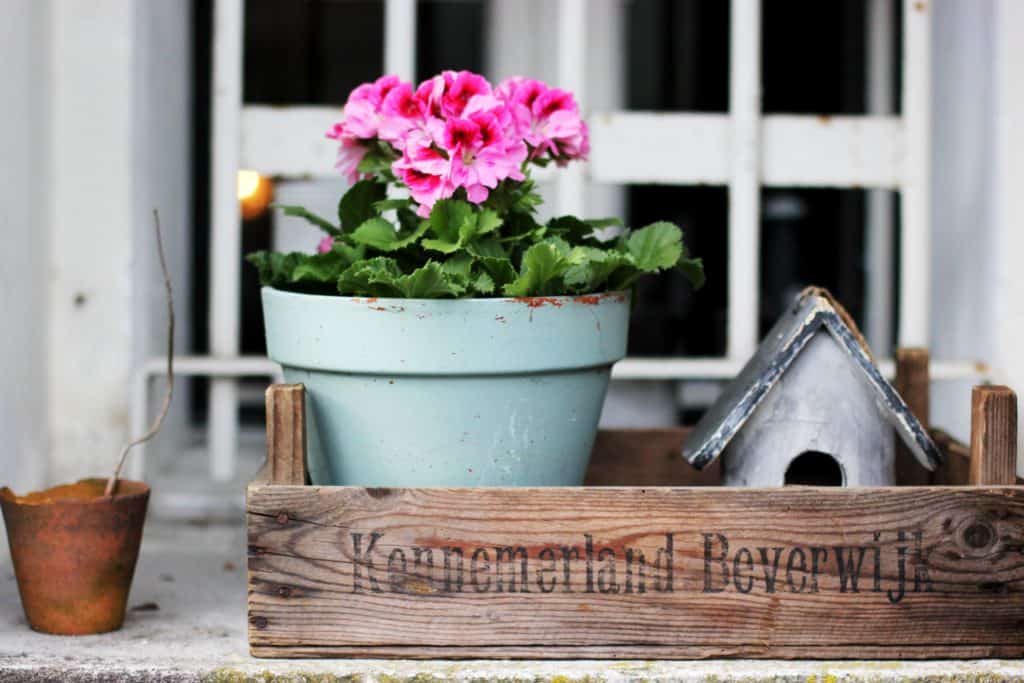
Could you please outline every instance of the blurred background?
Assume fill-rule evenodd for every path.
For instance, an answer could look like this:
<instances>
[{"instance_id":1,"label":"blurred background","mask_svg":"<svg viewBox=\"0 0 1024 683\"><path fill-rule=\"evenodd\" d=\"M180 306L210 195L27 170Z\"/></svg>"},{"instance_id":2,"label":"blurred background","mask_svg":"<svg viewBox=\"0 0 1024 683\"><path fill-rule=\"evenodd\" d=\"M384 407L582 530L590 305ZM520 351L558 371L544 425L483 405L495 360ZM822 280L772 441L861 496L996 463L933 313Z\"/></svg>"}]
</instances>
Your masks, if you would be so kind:
<instances>
[{"instance_id":1,"label":"blurred background","mask_svg":"<svg viewBox=\"0 0 1024 683\"><path fill-rule=\"evenodd\" d=\"M971 385L983 380L1024 386L1024 273L1018 261L1024 253L1024 109L1024 2L1009 0L220 0L0 0L0 192L1 432L3 481L20 490L107 471L129 433L142 432L160 399L165 313L150 211L160 209L177 296L180 385L168 426L130 467L155 484L154 513L170 517L235 516L241 508L241 486L263 460L263 390L278 370L266 359L256 276L240 258L253 249L313 250L318 234L303 223L266 209L272 199L330 215L346 184L333 170L334 144L322 137L353 87L389 71L418 81L446 68L479 71L494 81L522 73L575 91L591 125L593 153L587 166L542 175L546 214L621 215L633 226L664 218L683 226L690 249L705 260L709 284L696 295L674 276L642 283L633 315L629 359L619 364L602 421L609 426L657 426L694 422L796 293L809 283L829 287L859 323L886 371L896 346L928 346L933 360L932 422L967 438Z\"/></svg>"}]
</instances>

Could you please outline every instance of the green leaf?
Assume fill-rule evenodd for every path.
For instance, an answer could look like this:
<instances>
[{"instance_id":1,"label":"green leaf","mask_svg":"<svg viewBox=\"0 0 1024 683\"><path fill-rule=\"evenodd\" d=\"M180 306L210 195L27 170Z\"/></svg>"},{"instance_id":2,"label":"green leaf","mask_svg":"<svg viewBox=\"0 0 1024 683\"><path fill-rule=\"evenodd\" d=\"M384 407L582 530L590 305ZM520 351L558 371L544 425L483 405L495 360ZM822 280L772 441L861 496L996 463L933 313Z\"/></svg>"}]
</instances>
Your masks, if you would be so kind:
<instances>
[{"instance_id":1,"label":"green leaf","mask_svg":"<svg viewBox=\"0 0 1024 683\"><path fill-rule=\"evenodd\" d=\"M477 258L477 262L480 266L491 278L494 284L495 288L501 288L517 278L517 273L510 259L506 257L493 257L486 256Z\"/></svg>"},{"instance_id":2,"label":"green leaf","mask_svg":"<svg viewBox=\"0 0 1024 683\"><path fill-rule=\"evenodd\" d=\"M342 231L352 231L369 219L375 217L377 213L374 208L374 204L385 199L386 185L372 180L362 180L353 185L340 200L338 212Z\"/></svg>"},{"instance_id":3,"label":"green leaf","mask_svg":"<svg viewBox=\"0 0 1024 683\"><path fill-rule=\"evenodd\" d=\"M397 284L406 298L427 299L458 297L465 293L465 285L459 283L444 271L441 265L433 261L428 261L425 265L398 280Z\"/></svg>"},{"instance_id":4,"label":"green leaf","mask_svg":"<svg viewBox=\"0 0 1024 683\"><path fill-rule=\"evenodd\" d=\"M562 247L567 245L561 240L550 239L533 245L524 253L519 275L515 280L505 285L503 289L506 295L516 297L537 296L556 292L561 284L561 277L571 265Z\"/></svg>"},{"instance_id":5,"label":"green leaf","mask_svg":"<svg viewBox=\"0 0 1024 683\"><path fill-rule=\"evenodd\" d=\"M689 258L688 251L684 245L683 252L676 264L676 268L684 275L694 289L698 289L702 288L705 282L705 276L702 259L700 258Z\"/></svg>"},{"instance_id":6,"label":"green leaf","mask_svg":"<svg viewBox=\"0 0 1024 683\"><path fill-rule=\"evenodd\" d=\"M616 271L626 268L636 271L631 266L632 256L616 251L592 247L585 246L574 248L569 257L571 265L567 270L564 277L565 285L581 293L586 293L600 291Z\"/></svg>"},{"instance_id":7,"label":"green leaf","mask_svg":"<svg viewBox=\"0 0 1024 683\"><path fill-rule=\"evenodd\" d=\"M626 247L628 252L633 258L637 268L645 272L654 272L675 266L682 255L682 230L677 226L668 222L660 221L630 233L626 241Z\"/></svg>"},{"instance_id":8,"label":"green leaf","mask_svg":"<svg viewBox=\"0 0 1024 683\"><path fill-rule=\"evenodd\" d=\"M337 285L339 293L345 295L366 296L403 297L403 292L397 283L403 275L394 259L387 257L378 257L353 264L340 275Z\"/></svg>"},{"instance_id":9,"label":"green leaf","mask_svg":"<svg viewBox=\"0 0 1024 683\"><path fill-rule=\"evenodd\" d=\"M394 225L385 219L378 217L374 217L365 221L352 232L351 238L354 242L383 251L390 251L394 249L394 244L399 241Z\"/></svg>"},{"instance_id":10,"label":"green leaf","mask_svg":"<svg viewBox=\"0 0 1024 683\"><path fill-rule=\"evenodd\" d=\"M547 224L548 233L561 236L571 242L579 242L588 238L594 232L594 227L588 223L573 216L560 216L550 220Z\"/></svg>"},{"instance_id":11,"label":"green leaf","mask_svg":"<svg viewBox=\"0 0 1024 683\"><path fill-rule=\"evenodd\" d=\"M332 236L336 237L341 235L341 230L330 222L300 206L291 205L271 204L269 208L280 209L285 215L302 218Z\"/></svg>"},{"instance_id":12,"label":"green leaf","mask_svg":"<svg viewBox=\"0 0 1024 683\"><path fill-rule=\"evenodd\" d=\"M483 258L487 257L492 258L507 259L508 255L501 243L497 238L492 237L474 241L466 246L469 253L477 258Z\"/></svg>"},{"instance_id":13,"label":"green leaf","mask_svg":"<svg viewBox=\"0 0 1024 683\"><path fill-rule=\"evenodd\" d=\"M613 217L607 217L609 218L595 219L586 219L585 222L586 223L593 228L600 229L610 227L624 227L624 223L621 219Z\"/></svg>"},{"instance_id":14,"label":"green leaf","mask_svg":"<svg viewBox=\"0 0 1024 683\"><path fill-rule=\"evenodd\" d=\"M453 199L444 199L436 202L432 208L429 219L430 231L439 241L454 244L458 243L460 235L463 231L465 224L476 222L476 216L471 204L465 201Z\"/></svg>"},{"instance_id":15,"label":"green leaf","mask_svg":"<svg viewBox=\"0 0 1024 683\"><path fill-rule=\"evenodd\" d=\"M352 234L352 241L370 247L379 251L390 252L404 248L413 244L426 232L426 222L421 222L413 232L397 231L392 223L382 218L376 217L363 222Z\"/></svg>"},{"instance_id":16,"label":"green leaf","mask_svg":"<svg viewBox=\"0 0 1024 683\"><path fill-rule=\"evenodd\" d=\"M260 282L262 286L279 287L291 282L292 274L298 264L309 255L296 252L287 253L260 251L247 255L246 260L257 267Z\"/></svg>"},{"instance_id":17,"label":"green leaf","mask_svg":"<svg viewBox=\"0 0 1024 683\"><path fill-rule=\"evenodd\" d=\"M374 210L378 212L382 212L393 209L402 209L410 207L412 205L412 201L407 198L392 198L375 202L373 205Z\"/></svg>"},{"instance_id":18,"label":"green leaf","mask_svg":"<svg viewBox=\"0 0 1024 683\"><path fill-rule=\"evenodd\" d=\"M471 240L476 239L497 230L504 222L497 212L490 209L484 209L476 216L476 220L472 225L472 229L466 229L467 223L460 229L460 237L464 244Z\"/></svg>"},{"instance_id":19,"label":"green leaf","mask_svg":"<svg viewBox=\"0 0 1024 683\"><path fill-rule=\"evenodd\" d=\"M352 263L351 254L341 249L336 250L332 249L330 252L305 255L294 268L290 277L290 282L321 283L333 283Z\"/></svg>"},{"instance_id":20,"label":"green leaf","mask_svg":"<svg viewBox=\"0 0 1024 683\"><path fill-rule=\"evenodd\" d=\"M494 279L486 272L480 272L472 279L472 289L475 293L485 295L490 295L494 293L496 289L496 285Z\"/></svg>"},{"instance_id":21,"label":"green leaf","mask_svg":"<svg viewBox=\"0 0 1024 683\"><path fill-rule=\"evenodd\" d=\"M434 239L424 239L421 243L424 248L442 253L443 254L450 254L458 251L461 247L456 241L455 243Z\"/></svg>"},{"instance_id":22,"label":"green leaf","mask_svg":"<svg viewBox=\"0 0 1024 683\"><path fill-rule=\"evenodd\" d=\"M446 260L442 266L442 270L451 277L465 282L469 281L474 260L472 256L466 252L462 252L454 255Z\"/></svg>"}]
</instances>

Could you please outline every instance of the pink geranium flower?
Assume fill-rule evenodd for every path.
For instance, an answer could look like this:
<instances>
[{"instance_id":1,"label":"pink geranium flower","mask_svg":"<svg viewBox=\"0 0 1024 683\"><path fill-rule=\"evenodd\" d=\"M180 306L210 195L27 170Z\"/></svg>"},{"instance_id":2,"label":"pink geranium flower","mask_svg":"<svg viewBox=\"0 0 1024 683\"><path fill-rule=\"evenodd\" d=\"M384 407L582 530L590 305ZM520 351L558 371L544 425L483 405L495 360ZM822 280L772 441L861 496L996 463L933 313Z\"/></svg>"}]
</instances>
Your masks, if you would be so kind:
<instances>
[{"instance_id":1,"label":"pink geranium flower","mask_svg":"<svg viewBox=\"0 0 1024 683\"><path fill-rule=\"evenodd\" d=\"M407 186L422 215L428 215L433 204L463 188L470 202L482 203L502 180L524 181L524 164L529 160L553 160L562 165L573 159L584 159L589 151L589 133L571 94L533 79L510 78L495 88L481 75L466 71L445 71L415 87L390 74L354 89L344 105L344 119L326 134L339 142L337 167L352 181L359 179L358 166L371 150L375 160L399 157L390 165L396 178Z\"/></svg>"},{"instance_id":2,"label":"pink geranium flower","mask_svg":"<svg viewBox=\"0 0 1024 683\"><path fill-rule=\"evenodd\" d=\"M322 238L319 242L317 248L318 253L322 254L330 252L333 246L334 242L334 238L328 235Z\"/></svg>"}]
</instances>

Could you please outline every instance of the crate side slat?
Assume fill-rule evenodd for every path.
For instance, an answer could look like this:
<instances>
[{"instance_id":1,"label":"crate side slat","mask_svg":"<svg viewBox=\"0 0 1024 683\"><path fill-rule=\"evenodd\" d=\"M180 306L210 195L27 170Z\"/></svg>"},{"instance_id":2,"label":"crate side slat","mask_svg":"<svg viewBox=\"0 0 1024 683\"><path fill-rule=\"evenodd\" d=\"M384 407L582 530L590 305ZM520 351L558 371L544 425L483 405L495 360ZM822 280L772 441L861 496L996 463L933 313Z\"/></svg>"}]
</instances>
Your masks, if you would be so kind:
<instances>
[{"instance_id":1,"label":"crate side slat","mask_svg":"<svg viewBox=\"0 0 1024 683\"><path fill-rule=\"evenodd\" d=\"M774 490L697 488L377 489L253 485L249 488L250 642L256 652L301 647L329 654L401 652L405 649L443 648L448 656L473 656L493 649L507 656L538 656L533 647L616 657L625 652L657 656L788 656L784 653L840 653L884 648L950 656L948 645L955 642L967 653L1019 651L1024 614L1024 490L1013 488L778 489ZM858 592L843 590L836 547L849 559L863 553ZM645 594L638 594L637 564L632 565L632 592L627 593L626 550L646 558ZM673 590L668 592L664 564L652 567L667 543L672 534ZM454 572L458 557L450 549L451 573L444 575L445 547L462 549L463 572ZM498 564L495 549L507 547L517 554ZM528 592L522 592L522 560L525 555ZM373 533L380 534L368 559L365 552ZM513 594L508 591L512 572L519 581ZM775 548L780 548L778 569L772 569ZM477 572L471 573L472 554L477 553ZM499 567L503 591L496 593Z\"/></svg>"},{"instance_id":2,"label":"crate side slat","mask_svg":"<svg viewBox=\"0 0 1024 683\"><path fill-rule=\"evenodd\" d=\"M717 461L702 470L694 469L682 456L682 445L692 428L686 427L656 429L624 429L602 430L598 432L584 483L585 486L718 486L721 480L720 465Z\"/></svg>"}]
</instances>

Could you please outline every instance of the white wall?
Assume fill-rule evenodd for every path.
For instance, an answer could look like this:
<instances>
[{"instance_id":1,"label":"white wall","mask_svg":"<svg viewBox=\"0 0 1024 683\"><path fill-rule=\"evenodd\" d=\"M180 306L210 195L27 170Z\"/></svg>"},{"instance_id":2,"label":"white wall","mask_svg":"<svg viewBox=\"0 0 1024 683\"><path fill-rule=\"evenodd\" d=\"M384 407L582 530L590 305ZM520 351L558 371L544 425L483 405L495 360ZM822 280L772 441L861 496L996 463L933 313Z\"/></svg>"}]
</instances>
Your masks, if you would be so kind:
<instances>
[{"instance_id":1,"label":"white wall","mask_svg":"<svg viewBox=\"0 0 1024 683\"><path fill-rule=\"evenodd\" d=\"M180 320L188 320L189 168L189 4L184 2L113 0L4 0L0 5L0 89L6 96L0 112L0 236L5 258L0 259L0 308L6 324L0 339L0 431L5 441L0 453L0 481L21 491L89 474L107 474L127 435L129 377L139 359L162 351L164 315L149 212L156 205L162 210L178 290ZM185 349L188 323L181 326L179 349Z\"/></svg>"},{"instance_id":2,"label":"white wall","mask_svg":"<svg viewBox=\"0 0 1024 683\"><path fill-rule=\"evenodd\" d=\"M933 194L932 357L949 360L978 359L992 366L994 380L1024 392L1024 215L1024 97L1020 83L1024 57L1020 36L1024 34L1024 3L1013 0L936 1L933 46ZM933 384L933 423L948 429L964 440L969 437L971 381ZM1020 458L1018 470L1024 473L1024 458Z\"/></svg>"},{"instance_id":3,"label":"white wall","mask_svg":"<svg viewBox=\"0 0 1024 683\"><path fill-rule=\"evenodd\" d=\"M0 310L5 324L0 337L0 428L4 443L0 451L0 485L6 484L20 492L41 486L46 476L47 434L46 323L48 277L47 260L48 135L47 114L49 110L47 84L48 4L37 0L5 0L0 6L0 90L6 94L0 112L0 242L4 251L0 263Z\"/></svg>"}]
</instances>

